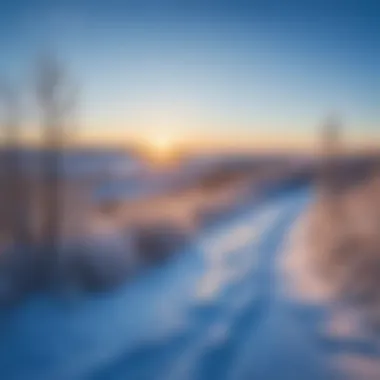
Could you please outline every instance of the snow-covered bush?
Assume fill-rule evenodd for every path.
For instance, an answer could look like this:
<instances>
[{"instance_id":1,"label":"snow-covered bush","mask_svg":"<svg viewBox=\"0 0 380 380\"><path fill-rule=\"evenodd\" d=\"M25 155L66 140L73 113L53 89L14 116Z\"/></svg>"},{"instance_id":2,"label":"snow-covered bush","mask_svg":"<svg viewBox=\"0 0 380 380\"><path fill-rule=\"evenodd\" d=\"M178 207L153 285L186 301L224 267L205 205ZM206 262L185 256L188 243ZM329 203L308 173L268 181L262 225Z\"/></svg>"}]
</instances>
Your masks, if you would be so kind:
<instances>
[{"instance_id":1,"label":"snow-covered bush","mask_svg":"<svg viewBox=\"0 0 380 380\"><path fill-rule=\"evenodd\" d=\"M180 250L190 243L191 236L191 232L182 226L177 224L174 222L163 222L140 227L136 232L136 249L139 257L146 263L152 263L164 260Z\"/></svg>"},{"instance_id":2,"label":"snow-covered bush","mask_svg":"<svg viewBox=\"0 0 380 380\"><path fill-rule=\"evenodd\" d=\"M337 196L331 197L321 197L316 203L310 213L310 224L308 234L308 244L314 265L323 280L328 282L331 286L332 291L338 299L344 300L358 308L371 320L380 324L380 225L379 184L372 179L365 183L349 189Z\"/></svg>"}]
</instances>

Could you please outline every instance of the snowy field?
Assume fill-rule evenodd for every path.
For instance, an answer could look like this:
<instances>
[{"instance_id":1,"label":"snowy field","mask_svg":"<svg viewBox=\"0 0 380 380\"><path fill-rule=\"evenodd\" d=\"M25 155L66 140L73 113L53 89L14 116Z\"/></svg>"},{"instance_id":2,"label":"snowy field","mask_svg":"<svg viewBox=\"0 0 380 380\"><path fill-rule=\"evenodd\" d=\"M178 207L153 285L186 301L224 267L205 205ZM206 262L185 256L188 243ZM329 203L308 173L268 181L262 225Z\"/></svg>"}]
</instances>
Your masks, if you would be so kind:
<instances>
[{"instance_id":1,"label":"snowy field","mask_svg":"<svg viewBox=\"0 0 380 380\"><path fill-rule=\"evenodd\" d=\"M356 380L374 380L380 378L380 341L379 330L372 323L370 310L364 309L343 301L341 297L336 292L336 281L330 282L322 279L315 269L315 259L310 252L310 244L309 233L313 208L309 208L304 212L295 225L284 249L281 265L282 269L282 280L286 286L282 287L282 294L289 304L299 322L299 328L308 334L307 340L315 342L319 355L323 360L324 366L330 370L332 378ZM361 286L360 281L366 283L366 278L356 278L357 286Z\"/></svg>"},{"instance_id":2,"label":"snowy field","mask_svg":"<svg viewBox=\"0 0 380 380\"><path fill-rule=\"evenodd\" d=\"M362 327L352 311L343 308L332 301L328 288L315 276L305 253L306 210L314 197L309 188L292 188L275 192L259 202L252 200L220 220L197 231L192 243L168 261L147 270L124 285L110 292L89 295L82 293L64 300L45 294L34 295L15 308L0 311L0 372L3 379L79 380L86 379L206 380L295 379L378 379L380 375L378 341Z\"/></svg>"},{"instance_id":3,"label":"snowy field","mask_svg":"<svg viewBox=\"0 0 380 380\"><path fill-rule=\"evenodd\" d=\"M111 293L69 300L65 303L41 294L30 299L18 308L1 313L0 372L7 379L182 379L326 379L329 366L321 352L314 328L303 321L304 317L299 307L292 306L283 293L282 269L278 264L283 253L283 244L295 220L310 198L307 190L293 190L249 207L233 217L201 233L193 246L174 259L147 272L141 277Z\"/></svg>"}]
</instances>

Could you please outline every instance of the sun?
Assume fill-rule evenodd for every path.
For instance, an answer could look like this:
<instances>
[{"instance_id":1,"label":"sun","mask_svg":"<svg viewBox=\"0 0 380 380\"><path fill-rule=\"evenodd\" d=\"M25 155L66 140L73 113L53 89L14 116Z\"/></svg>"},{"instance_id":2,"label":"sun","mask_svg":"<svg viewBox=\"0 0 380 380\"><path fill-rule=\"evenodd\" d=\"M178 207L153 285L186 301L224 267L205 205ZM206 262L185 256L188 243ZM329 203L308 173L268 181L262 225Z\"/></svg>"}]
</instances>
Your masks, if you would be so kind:
<instances>
[{"instance_id":1,"label":"sun","mask_svg":"<svg viewBox=\"0 0 380 380\"><path fill-rule=\"evenodd\" d=\"M155 161L164 162L169 161L172 159L177 147L177 143L174 138L168 135L161 134L159 135L149 137L146 142L146 147L148 151L152 157Z\"/></svg>"},{"instance_id":2,"label":"sun","mask_svg":"<svg viewBox=\"0 0 380 380\"><path fill-rule=\"evenodd\" d=\"M159 135L161 136L152 137L150 141L151 148L158 154L161 155L165 155L169 153L173 148L174 144L173 140L169 137L164 135Z\"/></svg>"}]
</instances>

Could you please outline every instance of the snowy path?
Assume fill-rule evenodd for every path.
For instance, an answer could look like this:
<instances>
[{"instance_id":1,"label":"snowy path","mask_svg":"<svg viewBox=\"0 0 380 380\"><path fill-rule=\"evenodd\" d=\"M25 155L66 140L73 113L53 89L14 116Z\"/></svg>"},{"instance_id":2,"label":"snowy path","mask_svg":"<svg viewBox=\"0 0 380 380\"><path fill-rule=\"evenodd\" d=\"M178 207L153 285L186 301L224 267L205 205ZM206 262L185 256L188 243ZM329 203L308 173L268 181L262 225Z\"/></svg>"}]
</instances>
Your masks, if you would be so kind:
<instances>
[{"instance_id":1,"label":"snowy path","mask_svg":"<svg viewBox=\"0 0 380 380\"><path fill-rule=\"evenodd\" d=\"M288 231L308 200L309 194L304 190L296 190L255 206L230 220L204 232L192 248L167 264L149 271L133 282L111 294L93 296L69 305L56 303L44 296L33 299L13 312L0 315L0 372L3 379L55 379L153 380L266 379L326 379L314 339L298 325L297 315L281 294L281 278L278 274L277 259Z\"/></svg>"}]
</instances>

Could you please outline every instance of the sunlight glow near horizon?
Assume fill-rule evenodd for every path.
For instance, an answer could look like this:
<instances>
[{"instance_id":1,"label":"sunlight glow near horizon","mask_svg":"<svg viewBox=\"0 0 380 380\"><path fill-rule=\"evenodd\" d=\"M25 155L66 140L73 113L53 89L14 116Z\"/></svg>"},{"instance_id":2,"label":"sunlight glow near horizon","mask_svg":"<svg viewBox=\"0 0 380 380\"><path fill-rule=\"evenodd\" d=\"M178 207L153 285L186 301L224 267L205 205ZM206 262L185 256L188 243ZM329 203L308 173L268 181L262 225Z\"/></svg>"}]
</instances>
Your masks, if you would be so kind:
<instances>
[{"instance_id":1,"label":"sunlight glow near horizon","mask_svg":"<svg viewBox=\"0 0 380 380\"><path fill-rule=\"evenodd\" d=\"M153 154L154 155L158 158L164 158L169 157L176 147L176 142L168 135L161 134L154 136L150 136L147 140L146 144L147 148L151 150Z\"/></svg>"}]
</instances>

